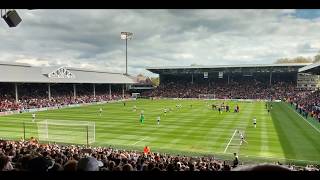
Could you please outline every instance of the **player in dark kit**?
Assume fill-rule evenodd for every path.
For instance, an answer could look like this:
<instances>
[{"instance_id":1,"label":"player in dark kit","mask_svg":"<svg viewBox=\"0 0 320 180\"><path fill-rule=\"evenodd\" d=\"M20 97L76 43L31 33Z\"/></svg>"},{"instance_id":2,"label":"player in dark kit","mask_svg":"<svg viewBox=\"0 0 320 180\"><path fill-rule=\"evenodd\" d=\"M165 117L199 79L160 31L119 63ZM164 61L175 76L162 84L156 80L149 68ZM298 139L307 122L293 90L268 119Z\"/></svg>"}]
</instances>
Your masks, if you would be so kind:
<instances>
[{"instance_id":1,"label":"player in dark kit","mask_svg":"<svg viewBox=\"0 0 320 180\"><path fill-rule=\"evenodd\" d=\"M226 105L226 112L230 112L230 108L229 105Z\"/></svg>"},{"instance_id":2,"label":"player in dark kit","mask_svg":"<svg viewBox=\"0 0 320 180\"><path fill-rule=\"evenodd\" d=\"M126 106L126 102L124 102L123 105Z\"/></svg>"}]
</instances>

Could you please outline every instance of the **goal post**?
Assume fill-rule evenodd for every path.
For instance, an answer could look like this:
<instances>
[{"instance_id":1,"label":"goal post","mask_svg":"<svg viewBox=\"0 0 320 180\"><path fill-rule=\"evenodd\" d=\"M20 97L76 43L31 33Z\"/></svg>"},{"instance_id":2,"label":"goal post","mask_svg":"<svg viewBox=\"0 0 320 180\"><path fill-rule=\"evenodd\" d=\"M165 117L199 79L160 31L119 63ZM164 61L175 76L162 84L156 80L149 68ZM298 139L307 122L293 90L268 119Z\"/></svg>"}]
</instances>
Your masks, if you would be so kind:
<instances>
[{"instance_id":1,"label":"goal post","mask_svg":"<svg viewBox=\"0 0 320 180\"><path fill-rule=\"evenodd\" d=\"M95 141L95 122L86 121L66 120L49 120L48 119L41 121L37 122L38 138L40 141L49 142L67 143L78 144L84 144L88 145L94 143Z\"/></svg>"}]
</instances>

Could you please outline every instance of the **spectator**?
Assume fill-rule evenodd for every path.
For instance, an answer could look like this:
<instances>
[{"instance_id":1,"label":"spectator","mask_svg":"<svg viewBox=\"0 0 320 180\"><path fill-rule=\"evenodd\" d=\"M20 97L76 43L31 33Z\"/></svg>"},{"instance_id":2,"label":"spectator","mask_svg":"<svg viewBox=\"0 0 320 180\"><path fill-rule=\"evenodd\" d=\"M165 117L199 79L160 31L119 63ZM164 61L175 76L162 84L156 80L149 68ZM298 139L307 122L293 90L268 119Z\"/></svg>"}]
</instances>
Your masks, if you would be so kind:
<instances>
[{"instance_id":1,"label":"spectator","mask_svg":"<svg viewBox=\"0 0 320 180\"><path fill-rule=\"evenodd\" d=\"M99 171L99 166L98 162L95 158L91 157L87 157L80 159L80 160L78 164L78 170L81 171Z\"/></svg>"}]
</instances>

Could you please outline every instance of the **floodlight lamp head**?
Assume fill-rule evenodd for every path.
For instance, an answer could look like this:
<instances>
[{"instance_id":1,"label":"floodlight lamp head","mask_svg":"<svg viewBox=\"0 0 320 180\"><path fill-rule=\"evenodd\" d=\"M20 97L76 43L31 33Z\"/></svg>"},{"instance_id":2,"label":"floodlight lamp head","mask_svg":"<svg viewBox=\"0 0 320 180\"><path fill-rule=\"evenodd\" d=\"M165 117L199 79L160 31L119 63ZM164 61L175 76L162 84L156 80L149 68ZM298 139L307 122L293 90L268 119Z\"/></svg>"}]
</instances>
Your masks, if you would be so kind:
<instances>
[{"instance_id":1,"label":"floodlight lamp head","mask_svg":"<svg viewBox=\"0 0 320 180\"><path fill-rule=\"evenodd\" d=\"M133 35L133 33L131 32L121 32L121 37L120 35L121 39L128 39L128 40L132 39Z\"/></svg>"},{"instance_id":2,"label":"floodlight lamp head","mask_svg":"<svg viewBox=\"0 0 320 180\"><path fill-rule=\"evenodd\" d=\"M15 10L11 10L7 11L5 9L5 13L3 16L2 12L2 8L1 10L1 17L3 18L10 28L12 27L16 27L22 20L18 14Z\"/></svg>"}]
</instances>

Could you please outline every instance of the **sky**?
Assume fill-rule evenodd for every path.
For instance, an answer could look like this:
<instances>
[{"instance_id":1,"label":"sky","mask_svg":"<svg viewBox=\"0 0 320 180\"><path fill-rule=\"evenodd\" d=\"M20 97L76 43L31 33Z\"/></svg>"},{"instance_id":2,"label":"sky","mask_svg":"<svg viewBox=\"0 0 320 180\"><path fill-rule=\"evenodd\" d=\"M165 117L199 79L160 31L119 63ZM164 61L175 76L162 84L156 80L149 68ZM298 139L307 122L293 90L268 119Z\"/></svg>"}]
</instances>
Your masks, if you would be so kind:
<instances>
[{"instance_id":1,"label":"sky","mask_svg":"<svg viewBox=\"0 0 320 180\"><path fill-rule=\"evenodd\" d=\"M134 33L133 39L128 41L128 73L132 75L143 74L149 76L157 76L145 69L148 67L177 66L190 66L191 64L204 65L266 64L274 63L279 58L303 56L312 57L318 53L320 48L320 10L213 10L209 9L205 10L114 10L110 9L106 10L60 10L40 9L30 10L16 9L23 21L16 28L9 28L3 19L0 22L0 61L26 63L36 66L67 66L123 73L125 72L125 41L120 39L120 32L126 31Z\"/></svg>"}]
</instances>

